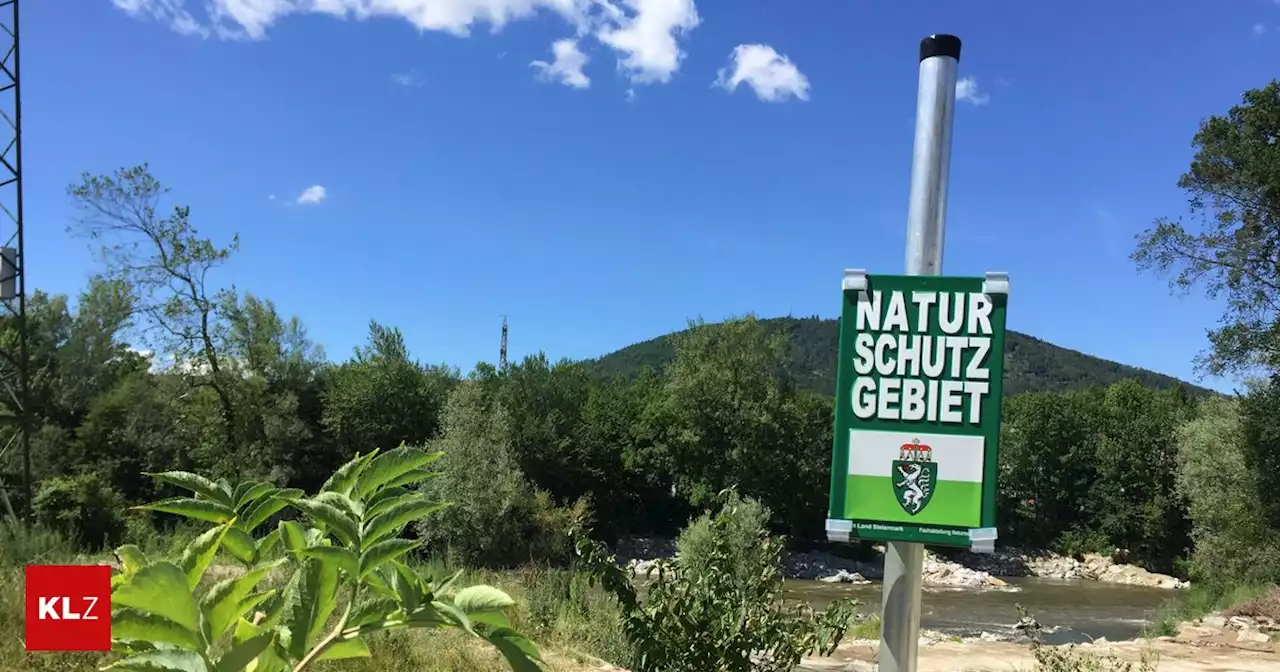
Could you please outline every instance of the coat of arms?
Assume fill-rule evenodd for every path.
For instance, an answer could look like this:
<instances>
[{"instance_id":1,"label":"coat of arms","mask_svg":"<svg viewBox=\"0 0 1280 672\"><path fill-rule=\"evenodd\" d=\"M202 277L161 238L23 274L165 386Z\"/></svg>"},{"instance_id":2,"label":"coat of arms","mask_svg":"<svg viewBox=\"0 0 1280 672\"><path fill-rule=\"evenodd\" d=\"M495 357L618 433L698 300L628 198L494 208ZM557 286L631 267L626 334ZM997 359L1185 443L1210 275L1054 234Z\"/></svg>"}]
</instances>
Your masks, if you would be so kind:
<instances>
[{"instance_id":1,"label":"coat of arms","mask_svg":"<svg viewBox=\"0 0 1280 672\"><path fill-rule=\"evenodd\" d=\"M937 478L937 463L933 461L932 451L929 446L920 444L917 438L913 443L901 446L900 459L893 461L893 486L896 500L909 515L916 515L926 507L933 495Z\"/></svg>"}]
</instances>

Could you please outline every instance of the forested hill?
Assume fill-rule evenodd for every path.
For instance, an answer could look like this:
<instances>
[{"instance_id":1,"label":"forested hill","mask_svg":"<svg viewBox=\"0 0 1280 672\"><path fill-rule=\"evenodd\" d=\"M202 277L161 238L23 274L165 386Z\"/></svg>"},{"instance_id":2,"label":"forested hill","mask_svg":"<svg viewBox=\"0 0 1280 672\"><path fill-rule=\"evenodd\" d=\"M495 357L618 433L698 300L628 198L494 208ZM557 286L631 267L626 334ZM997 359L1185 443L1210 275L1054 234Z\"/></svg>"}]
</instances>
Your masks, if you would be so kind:
<instances>
[{"instance_id":1,"label":"forested hill","mask_svg":"<svg viewBox=\"0 0 1280 672\"><path fill-rule=\"evenodd\" d=\"M1006 345L1005 394L1010 395L1033 391L1060 391L1106 385L1124 379L1135 379L1148 387L1165 388L1185 383L1192 394L1213 394L1210 390L1186 383L1173 377L1095 357L1057 346L1024 334L1008 331ZM783 317L760 321L770 333L784 333L790 342L787 369L801 388L829 395L833 393L835 387L838 341L838 321L833 319ZM629 346L600 358L593 363L594 369L604 376L622 375L628 377L636 376L645 366L660 371L675 355L668 337L663 336Z\"/></svg>"}]
</instances>

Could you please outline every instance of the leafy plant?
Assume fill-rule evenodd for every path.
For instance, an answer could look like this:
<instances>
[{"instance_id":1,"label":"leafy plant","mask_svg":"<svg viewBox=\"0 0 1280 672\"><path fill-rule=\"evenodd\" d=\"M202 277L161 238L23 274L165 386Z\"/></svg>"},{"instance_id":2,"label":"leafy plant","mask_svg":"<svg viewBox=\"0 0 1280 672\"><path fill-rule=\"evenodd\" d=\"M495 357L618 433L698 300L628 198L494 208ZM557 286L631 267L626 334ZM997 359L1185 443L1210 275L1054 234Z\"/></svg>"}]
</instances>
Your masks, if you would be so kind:
<instances>
[{"instance_id":1,"label":"leafy plant","mask_svg":"<svg viewBox=\"0 0 1280 672\"><path fill-rule=\"evenodd\" d=\"M194 496L173 498L141 507L211 522L216 525L190 543L177 561L149 559L135 546L122 546L117 552L124 570L113 578L113 638L116 650L127 655L103 670L217 672L305 670L320 661L370 656L366 638L379 631L408 628L454 628L492 643L518 672L537 671L540 656L534 644L512 629L504 610L515 603L506 593L480 584L457 591L449 602L443 598L457 575L437 585L420 577L403 560L420 542L399 538L405 526L447 506L408 488L435 473L425 468L441 454L403 446L394 450L359 455L338 469L312 498L298 491L252 482L235 486L183 471L152 475L157 479L188 489ZM198 591L217 552L224 549L245 567L245 571ZM285 506L303 513L302 521L287 520L259 539L252 532ZM281 589L263 587L277 573L290 576Z\"/></svg>"},{"instance_id":2,"label":"leafy plant","mask_svg":"<svg viewBox=\"0 0 1280 672\"><path fill-rule=\"evenodd\" d=\"M721 570L744 559L735 542L741 539L732 529L735 511L732 504L711 520L709 534L702 535L700 561L692 564L662 560L650 571L646 597L642 605L628 571L619 567L603 545L589 538L581 528L573 532L580 561L607 590L615 595L623 610L622 629L633 650L632 669L638 672L771 672L795 669L806 654L830 655L844 636L854 616L855 600L840 600L821 613L805 605L789 605L782 603L781 541L759 529L753 541L762 552L745 556L754 564L740 573Z\"/></svg>"}]
</instances>

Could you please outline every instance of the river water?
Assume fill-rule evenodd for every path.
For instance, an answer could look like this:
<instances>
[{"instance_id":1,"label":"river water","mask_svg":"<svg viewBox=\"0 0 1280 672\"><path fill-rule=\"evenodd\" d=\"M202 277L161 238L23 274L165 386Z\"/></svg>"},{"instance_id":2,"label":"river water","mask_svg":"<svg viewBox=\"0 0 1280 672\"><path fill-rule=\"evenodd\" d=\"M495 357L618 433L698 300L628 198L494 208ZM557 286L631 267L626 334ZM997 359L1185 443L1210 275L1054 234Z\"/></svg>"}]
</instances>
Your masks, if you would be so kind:
<instances>
[{"instance_id":1,"label":"river water","mask_svg":"<svg viewBox=\"0 0 1280 672\"><path fill-rule=\"evenodd\" d=\"M1087 641L1104 637L1112 641L1135 638L1149 622L1154 611L1166 601L1176 597L1175 591L1086 580L1061 580L1038 578L1013 578L1005 580L1021 591L965 590L926 587L923 594L921 627L963 637L976 636L984 631L1011 634L1018 617L1015 604L1024 606L1046 629L1042 640L1052 644ZM785 584L789 599L804 600L819 609L842 596L858 599L860 613L873 614L880 611L881 589L879 584L856 586L789 579Z\"/></svg>"}]
</instances>

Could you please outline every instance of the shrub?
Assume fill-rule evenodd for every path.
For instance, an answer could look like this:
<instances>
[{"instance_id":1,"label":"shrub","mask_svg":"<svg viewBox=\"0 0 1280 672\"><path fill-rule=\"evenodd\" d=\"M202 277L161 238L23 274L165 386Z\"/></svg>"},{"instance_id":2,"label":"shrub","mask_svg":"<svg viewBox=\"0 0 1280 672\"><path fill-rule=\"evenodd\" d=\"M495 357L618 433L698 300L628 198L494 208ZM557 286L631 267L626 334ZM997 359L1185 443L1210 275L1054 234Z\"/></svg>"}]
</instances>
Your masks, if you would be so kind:
<instances>
[{"instance_id":1,"label":"shrub","mask_svg":"<svg viewBox=\"0 0 1280 672\"><path fill-rule=\"evenodd\" d=\"M425 467L441 455L403 446L388 453L359 455L336 471L314 497L253 481L234 486L183 471L156 474L158 480L190 490L195 496L172 498L138 508L175 514L216 524L189 544L178 561L150 559L135 545L116 550L124 570L113 578L113 649L128 656L104 669L137 670L217 669L221 672L303 670L320 661L371 656L366 639L376 632L409 628L456 630L491 643L517 671L534 670L540 654L531 642L513 630L504 610L515 603L503 591L481 585L460 589L446 602L453 579L437 582L423 579L401 561L420 544L400 537L405 525L446 507L406 488L433 475ZM213 557L223 550L247 569L200 590ZM274 531L257 538L254 533L267 519L288 506L304 515L301 521L282 521ZM290 577L280 591L264 589L270 576L282 572Z\"/></svg>"},{"instance_id":2,"label":"shrub","mask_svg":"<svg viewBox=\"0 0 1280 672\"><path fill-rule=\"evenodd\" d=\"M532 488L519 467L511 446L508 413L488 395L482 386L469 381L457 387L446 405L443 421L444 436L433 445L443 452L439 475L422 486L433 498L457 502L427 525L420 525L417 531L429 548L448 557L452 563L475 567L506 567L528 562L562 563L570 559L573 552L567 532L578 522L590 518L590 505L585 498L568 507L559 507L549 493Z\"/></svg>"},{"instance_id":3,"label":"shrub","mask_svg":"<svg viewBox=\"0 0 1280 672\"><path fill-rule=\"evenodd\" d=\"M587 537L583 530L575 531L576 546L583 565L618 599L623 611L621 628L633 651L629 666L637 672L770 672L794 669L806 654L829 655L842 639L853 618L854 600L840 600L821 613L805 605L789 605L782 603L781 542L761 531L751 539L760 552L743 555L735 537L741 520L736 509L728 507L712 518L694 562L657 562L642 606L629 572L618 567L603 545ZM718 571L737 562L744 571L741 576L734 572Z\"/></svg>"},{"instance_id":4,"label":"shrub","mask_svg":"<svg viewBox=\"0 0 1280 672\"><path fill-rule=\"evenodd\" d=\"M1062 534L1055 542L1053 550L1063 555L1079 558L1085 555L1092 554L1111 556L1115 549L1105 534L1095 530L1074 528Z\"/></svg>"},{"instance_id":5,"label":"shrub","mask_svg":"<svg viewBox=\"0 0 1280 672\"><path fill-rule=\"evenodd\" d=\"M710 512L705 513L687 526L677 538L677 561L700 575L712 571L727 572L736 581L745 585L751 580L751 575L770 562L769 549L758 542L766 535L771 514L770 509L756 500L740 497L736 491L730 491L723 496L719 514L714 519ZM717 557L721 548L727 557Z\"/></svg>"},{"instance_id":6,"label":"shrub","mask_svg":"<svg viewBox=\"0 0 1280 672\"><path fill-rule=\"evenodd\" d=\"M65 536L78 546L87 550L97 550L114 545L120 542L126 530L126 524L122 512L126 504L120 494L104 482L95 474L82 474L74 476L53 478L41 483L33 498L33 514L38 523Z\"/></svg>"}]
</instances>

